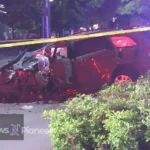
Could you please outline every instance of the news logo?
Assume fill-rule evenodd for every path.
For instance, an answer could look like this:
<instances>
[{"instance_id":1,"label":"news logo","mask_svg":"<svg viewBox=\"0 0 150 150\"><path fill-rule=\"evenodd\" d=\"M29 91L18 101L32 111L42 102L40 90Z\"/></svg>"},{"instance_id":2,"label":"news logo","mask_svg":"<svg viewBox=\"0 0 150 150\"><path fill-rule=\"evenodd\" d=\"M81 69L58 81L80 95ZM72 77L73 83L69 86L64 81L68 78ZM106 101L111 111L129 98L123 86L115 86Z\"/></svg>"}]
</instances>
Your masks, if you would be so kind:
<instances>
[{"instance_id":1,"label":"news logo","mask_svg":"<svg viewBox=\"0 0 150 150\"><path fill-rule=\"evenodd\" d=\"M24 140L24 131L23 133L24 125L24 116L21 114L4 114L2 115L1 113L0 118L0 140Z\"/></svg>"},{"instance_id":2,"label":"news logo","mask_svg":"<svg viewBox=\"0 0 150 150\"><path fill-rule=\"evenodd\" d=\"M15 124L11 124L9 128L9 132L11 136L21 136L19 135L23 134L23 129L20 124L14 125Z\"/></svg>"}]
</instances>

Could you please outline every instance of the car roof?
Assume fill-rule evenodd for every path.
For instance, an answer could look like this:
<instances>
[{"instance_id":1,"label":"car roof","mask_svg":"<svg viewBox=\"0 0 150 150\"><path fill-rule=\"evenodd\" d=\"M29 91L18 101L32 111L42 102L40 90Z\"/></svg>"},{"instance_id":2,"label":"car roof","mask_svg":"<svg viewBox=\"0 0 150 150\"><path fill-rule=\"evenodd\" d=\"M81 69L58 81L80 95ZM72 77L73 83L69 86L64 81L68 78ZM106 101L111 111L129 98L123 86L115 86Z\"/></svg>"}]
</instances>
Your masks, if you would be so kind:
<instances>
[{"instance_id":1,"label":"car roof","mask_svg":"<svg viewBox=\"0 0 150 150\"><path fill-rule=\"evenodd\" d=\"M106 37L119 36L125 36L134 37L142 35L142 33L146 32L148 31L144 31L142 32L136 32L130 33L118 34L114 35L116 34L112 35L108 36L110 35L104 36L100 36L102 37ZM82 34L83 35L90 35L96 33L101 33L110 31L110 32L115 30L102 30L100 31L90 32ZM71 43L74 43L80 41L87 40L85 39L79 39L77 40L72 40ZM130 29L134 29L132 28L127 28ZM119 30L122 31L124 30ZM99 37L94 37L97 38ZM117 31L119 31L118 29ZM89 39L90 39L90 38L89 37Z\"/></svg>"},{"instance_id":2,"label":"car roof","mask_svg":"<svg viewBox=\"0 0 150 150\"><path fill-rule=\"evenodd\" d=\"M87 32L80 34L74 36L83 35L91 35L97 33L102 33L107 32L111 31L109 32L116 31L113 29L110 29L106 30L99 30L95 31ZM71 43L78 42L79 41L86 40L84 39L78 39L76 40L72 40ZM117 31L123 31L123 29L119 29L121 30L116 30ZM124 35L126 34L119 34L121 35L117 35L120 36ZM131 33L127 34L126 35L130 35ZM132 28L127 28L130 29L134 29ZM114 36L118 36L116 35L111 35ZM106 37L110 37L108 36L103 36ZM127 30L127 29L126 28L126 30ZM97 36L97 38L98 38L98 37Z\"/></svg>"},{"instance_id":3,"label":"car roof","mask_svg":"<svg viewBox=\"0 0 150 150\"><path fill-rule=\"evenodd\" d=\"M106 36L101 36L104 37L119 36L128 36L133 38L134 37L142 35L141 34L141 32L136 32L132 33L128 33L115 35L108 36L110 35ZM113 30L107 29L109 30L100 30L92 32L83 33L81 34L75 35L73 36L84 35L91 35L97 33L109 32L110 30L110 32L113 31L115 31ZM70 40L72 41L64 41L66 42L70 45L71 45L79 41L83 41L87 39L82 38L84 39ZM52 42L54 43L49 43L45 45L46 47L49 46L59 43L60 42ZM122 30L116 30L117 31L124 31ZM130 29L134 29L132 28L127 28ZM145 32L144 30L142 33ZM97 36L96 38L98 38ZM90 37L89 39L91 39Z\"/></svg>"}]
</instances>

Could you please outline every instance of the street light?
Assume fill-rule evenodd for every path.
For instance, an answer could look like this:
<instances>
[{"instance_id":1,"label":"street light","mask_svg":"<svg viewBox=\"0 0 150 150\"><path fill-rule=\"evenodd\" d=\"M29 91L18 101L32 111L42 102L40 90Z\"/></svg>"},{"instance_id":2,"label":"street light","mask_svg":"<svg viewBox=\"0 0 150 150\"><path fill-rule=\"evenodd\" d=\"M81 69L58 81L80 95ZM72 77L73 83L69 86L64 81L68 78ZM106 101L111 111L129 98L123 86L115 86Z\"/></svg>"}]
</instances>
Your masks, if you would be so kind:
<instances>
[{"instance_id":1,"label":"street light","mask_svg":"<svg viewBox=\"0 0 150 150\"><path fill-rule=\"evenodd\" d=\"M0 10L0 13L7 14L7 12L2 10Z\"/></svg>"},{"instance_id":2,"label":"street light","mask_svg":"<svg viewBox=\"0 0 150 150\"><path fill-rule=\"evenodd\" d=\"M0 9L4 9L6 7L2 4L0 4ZM3 10L0 10L0 13L6 14L7 12Z\"/></svg>"},{"instance_id":3,"label":"street light","mask_svg":"<svg viewBox=\"0 0 150 150\"><path fill-rule=\"evenodd\" d=\"M2 4L0 4L0 8L4 8L6 7Z\"/></svg>"}]
</instances>

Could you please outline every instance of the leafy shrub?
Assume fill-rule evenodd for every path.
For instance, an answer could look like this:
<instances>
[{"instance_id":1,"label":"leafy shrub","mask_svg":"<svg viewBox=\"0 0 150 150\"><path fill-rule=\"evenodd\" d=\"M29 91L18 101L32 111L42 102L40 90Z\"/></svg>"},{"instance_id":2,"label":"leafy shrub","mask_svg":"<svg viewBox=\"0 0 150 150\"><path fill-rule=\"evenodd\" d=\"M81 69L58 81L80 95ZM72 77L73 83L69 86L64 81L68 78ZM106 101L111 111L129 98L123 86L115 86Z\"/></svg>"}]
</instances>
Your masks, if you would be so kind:
<instances>
[{"instance_id":1,"label":"leafy shrub","mask_svg":"<svg viewBox=\"0 0 150 150\"><path fill-rule=\"evenodd\" d=\"M51 121L50 126L50 134L53 143L56 150L136 150L140 149L144 150L148 149L150 141L150 83L150 76L149 74L141 78L135 84L126 83L118 85L114 84L97 93L97 98L94 98L93 95L78 95L74 98L66 103L66 108L61 110L44 111L43 116Z\"/></svg>"}]
</instances>

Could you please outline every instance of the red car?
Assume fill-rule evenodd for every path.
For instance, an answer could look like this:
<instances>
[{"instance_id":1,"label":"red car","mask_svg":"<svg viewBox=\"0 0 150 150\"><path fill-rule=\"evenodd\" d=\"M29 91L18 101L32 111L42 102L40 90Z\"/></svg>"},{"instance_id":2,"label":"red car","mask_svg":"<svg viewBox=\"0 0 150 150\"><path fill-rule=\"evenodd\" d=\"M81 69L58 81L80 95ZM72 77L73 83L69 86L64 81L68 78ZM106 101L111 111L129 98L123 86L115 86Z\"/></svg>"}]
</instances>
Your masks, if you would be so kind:
<instances>
[{"instance_id":1,"label":"red car","mask_svg":"<svg viewBox=\"0 0 150 150\"><path fill-rule=\"evenodd\" d=\"M38 95L38 91L42 92L42 96L45 100L66 98L70 96L73 96L77 93L92 93L97 91L101 89L104 84L110 84L114 82L130 81L131 82L136 80L141 75L147 72L150 68L150 46L149 41L148 32L138 32L140 33L135 33L120 35L108 36L88 39L72 41L55 43L49 44L39 50L32 52L22 54L18 60L11 63L1 68L2 75L3 74L11 70L14 74L13 77L9 78L8 82L3 82L12 74L11 72L6 76L5 74L5 80L1 77L4 81L0 84L13 90L11 90L6 92L0 88L3 93L14 93L18 90L18 86L22 90L18 92L19 98L23 95L27 95L28 97L25 96L21 101L27 101L30 93L37 96ZM37 64L41 65L39 60L38 54L44 52L42 56L49 58L49 66L42 66L50 69L40 70ZM38 98L34 98L30 101L37 99ZM23 72L20 74L17 72Z\"/></svg>"}]
</instances>

